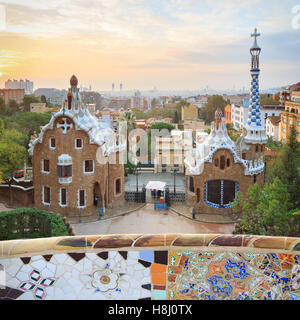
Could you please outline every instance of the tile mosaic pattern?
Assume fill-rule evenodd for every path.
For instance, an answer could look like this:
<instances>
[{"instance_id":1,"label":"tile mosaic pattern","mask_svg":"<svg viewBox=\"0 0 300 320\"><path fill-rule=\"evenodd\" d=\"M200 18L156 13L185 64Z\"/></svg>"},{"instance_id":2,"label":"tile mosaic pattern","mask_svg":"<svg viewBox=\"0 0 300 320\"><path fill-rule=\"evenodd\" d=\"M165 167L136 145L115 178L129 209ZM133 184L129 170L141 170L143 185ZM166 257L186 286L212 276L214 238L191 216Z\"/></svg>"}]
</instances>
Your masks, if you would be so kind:
<instances>
[{"instance_id":1,"label":"tile mosaic pattern","mask_svg":"<svg viewBox=\"0 0 300 320\"><path fill-rule=\"evenodd\" d=\"M169 251L168 279L168 299L224 300L289 300L295 296L300 288L300 277L299 273L300 269L299 261L300 255L295 255L268 253L248 253L226 252L218 253L210 251Z\"/></svg>"},{"instance_id":2,"label":"tile mosaic pattern","mask_svg":"<svg viewBox=\"0 0 300 320\"><path fill-rule=\"evenodd\" d=\"M0 299L36 300L105 299L124 300L133 299L146 299L163 300L167 299L234 300L299 300L300 294L300 239L296 238L206 234L166 234L162 235L118 235L108 236L66 237L26 240L16 240L0 242L0 262L6 273L6 283L4 288L0 290Z\"/></svg>"}]
</instances>

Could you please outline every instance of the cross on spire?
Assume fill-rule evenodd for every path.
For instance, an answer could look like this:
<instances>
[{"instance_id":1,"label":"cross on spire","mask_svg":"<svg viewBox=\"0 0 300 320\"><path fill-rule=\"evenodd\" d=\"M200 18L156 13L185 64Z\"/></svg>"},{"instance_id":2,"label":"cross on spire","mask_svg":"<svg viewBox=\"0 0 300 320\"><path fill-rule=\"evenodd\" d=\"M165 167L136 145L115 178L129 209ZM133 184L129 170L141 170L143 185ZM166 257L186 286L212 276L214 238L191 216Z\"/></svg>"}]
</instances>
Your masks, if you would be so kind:
<instances>
[{"instance_id":1,"label":"cross on spire","mask_svg":"<svg viewBox=\"0 0 300 320\"><path fill-rule=\"evenodd\" d=\"M255 37L255 42L256 40L256 39L259 35L260 37L260 33L257 33L257 27L256 29L255 27L254 32L255 33L251 34L251 37Z\"/></svg>"}]
</instances>

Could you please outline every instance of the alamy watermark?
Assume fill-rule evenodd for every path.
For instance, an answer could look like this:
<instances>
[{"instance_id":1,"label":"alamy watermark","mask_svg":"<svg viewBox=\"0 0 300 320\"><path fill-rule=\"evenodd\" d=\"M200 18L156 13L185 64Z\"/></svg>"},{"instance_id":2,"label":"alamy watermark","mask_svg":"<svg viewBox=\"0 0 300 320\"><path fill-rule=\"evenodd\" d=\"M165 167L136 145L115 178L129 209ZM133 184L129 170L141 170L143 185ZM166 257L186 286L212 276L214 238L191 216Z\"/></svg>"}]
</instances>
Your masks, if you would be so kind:
<instances>
[{"instance_id":1,"label":"alamy watermark","mask_svg":"<svg viewBox=\"0 0 300 320\"><path fill-rule=\"evenodd\" d=\"M299 5L295 5L292 9L292 13L294 16L292 20L292 28L296 30L300 30L300 3Z\"/></svg>"},{"instance_id":2,"label":"alamy watermark","mask_svg":"<svg viewBox=\"0 0 300 320\"><path fill-rule=\"evenodd\" d=\"M196 130L173 130L170 132L167 128L145 130L138 128L127 132L127 124L125 120L118 123L118 128L111 138L110 138L102 145L98 147L96 155L97 162L100 164L128 164L137 165L142 164L164 166L168 165L175 166L183 166L187 163L194 168L198 164L203 162L202 160L207 156L207 152L205 152L204 141L209 134L200 129ZM99 130L97 140L103 139L102 134ZM115 152L117 147L118 154ZM201 171L202 167L197 168Z\"/></svg>"}]
</instances>

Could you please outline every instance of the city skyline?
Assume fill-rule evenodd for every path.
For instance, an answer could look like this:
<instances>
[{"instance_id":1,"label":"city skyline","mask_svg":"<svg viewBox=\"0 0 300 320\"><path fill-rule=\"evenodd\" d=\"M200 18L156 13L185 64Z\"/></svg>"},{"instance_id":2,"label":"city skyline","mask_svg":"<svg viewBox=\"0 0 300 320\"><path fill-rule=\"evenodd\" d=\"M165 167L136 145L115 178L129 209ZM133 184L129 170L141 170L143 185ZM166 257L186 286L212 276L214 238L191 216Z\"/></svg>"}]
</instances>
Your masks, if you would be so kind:
<instances>
[{"instance_id":1,"label":"city skyline","mask_svg":"<svg viewBox=\"0 0 300 320\"><path fill-rule=\"evenodd\" d=\"M297 1L238 1L183 1L177 0L161 1L122 1L118 0L106 1L84 0L70 1L40 1L2 0L0 4L5 11L6 21L5 26L0 32L2 47L0 51L0 82L2 86L7 79L29 79L34 81L35 88L50 87L61 89L67 88L66 79L72 74L77 74L85 88L91 86L96 91L110 91L112 82L116 84L116 90L123 83L123 91L136 89L150 90L156 87L160 90L200 90L206 87L217 90L248 88L250 83L248 72L250 68L249 61L249 46L253 43L250 34L256 26L261 34L259 41L262 48L261 63L263 70L261 74L261 90L298 82L300 69L297 55L300 48L300 28L293 26Z\"/></svg>"}]
</instances>

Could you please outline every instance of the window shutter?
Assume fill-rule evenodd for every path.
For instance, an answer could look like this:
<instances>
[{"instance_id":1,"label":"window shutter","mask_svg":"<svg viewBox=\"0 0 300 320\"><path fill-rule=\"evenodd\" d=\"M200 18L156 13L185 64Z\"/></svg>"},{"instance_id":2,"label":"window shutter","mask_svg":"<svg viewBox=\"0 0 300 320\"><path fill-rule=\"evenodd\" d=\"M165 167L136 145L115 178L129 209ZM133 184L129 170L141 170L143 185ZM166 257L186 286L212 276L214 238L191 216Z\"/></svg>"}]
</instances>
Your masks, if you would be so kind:
<instances>
[{"instance_id":1,"label":"window shutter","mask_svg":"<svg viewBox=\"0 0 300 320\"><path fill-rule=\"evenodd\" d=\"M58 177L62 177L62 167L60 166L57 167L58 171Z\"/></svg>"}]
</instances>

